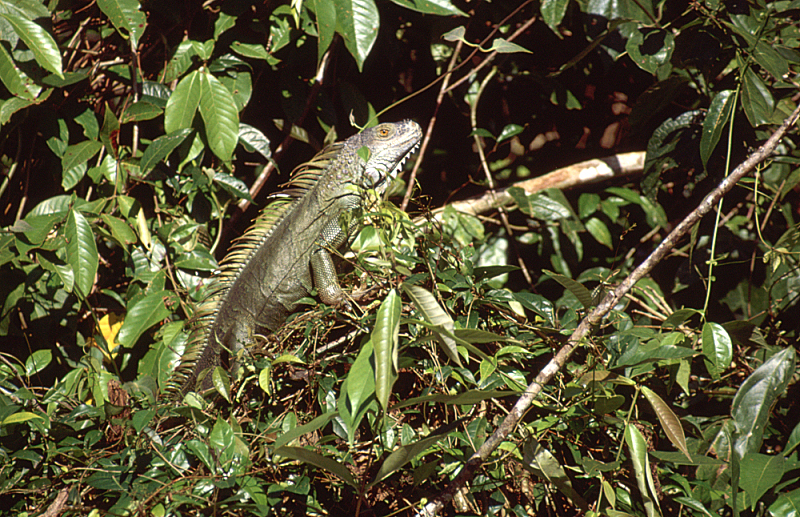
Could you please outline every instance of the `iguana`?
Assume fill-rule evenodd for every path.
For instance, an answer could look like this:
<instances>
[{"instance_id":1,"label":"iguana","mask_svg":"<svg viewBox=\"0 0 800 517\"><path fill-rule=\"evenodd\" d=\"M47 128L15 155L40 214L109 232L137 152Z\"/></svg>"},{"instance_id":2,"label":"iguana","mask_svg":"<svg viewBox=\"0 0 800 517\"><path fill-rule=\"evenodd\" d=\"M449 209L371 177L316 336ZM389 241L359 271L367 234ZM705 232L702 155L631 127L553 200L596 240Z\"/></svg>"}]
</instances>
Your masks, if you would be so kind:
<instances>
[{"instance_id":1,"label":"iguana","mask_svg":"<svg viewBox=\"0 0 800 517\"><path fill-rule=\"evenodd\" d=\"M358 225L365 206L366 193L372 188L380 194L419 144L422 133L418 123L407 120L396 123L383 123L325 148L311 160L297 168L286 186L260 214L223 260L209 288L209 294L199 306L193 318L190 341L167 389L182 396L200 386L204 389L211 388L211 371L219 364L222 349L235 355L258 334L276 331L300 300L312 291L312 283L323 303L338 307L347 303L339 285L330 251L341 248Z\"/></svg>"}]
</instances>

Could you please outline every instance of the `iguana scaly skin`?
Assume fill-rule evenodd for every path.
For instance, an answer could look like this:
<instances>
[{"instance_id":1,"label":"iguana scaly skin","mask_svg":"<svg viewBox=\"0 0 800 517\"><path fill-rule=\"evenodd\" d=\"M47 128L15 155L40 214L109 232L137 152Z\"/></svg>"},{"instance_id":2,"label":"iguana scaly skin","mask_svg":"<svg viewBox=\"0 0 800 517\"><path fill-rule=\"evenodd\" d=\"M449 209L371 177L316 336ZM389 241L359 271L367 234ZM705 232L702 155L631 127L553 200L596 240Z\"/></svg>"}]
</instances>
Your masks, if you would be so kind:
<instances>
[{"instance_id":1,"label":"iguana scaly skin","mask_svg":"<svg viewBox=\"0 0 800 517\"><path fill-rule=\"evenodd\" d=\"M170 385L182 395L200 386L205 390L211 387L211 372L219 363L222 350L228 350L234 356L258 334L274 332L295 308L298 301L309 294L313 285L324 303L334 306L346 304L345 297L339 285L330 251L341 248L358 225L366 202L365 195L371 188L382 194L389 181L418 146L422 134L418 123L407 121L380 124L324 149L309 162L296 169L287 187L259 215L250 229L239 239L223 261L209 288L209 295L199 307L193 320L192 338Z\"/></svg>"}]
</instances>

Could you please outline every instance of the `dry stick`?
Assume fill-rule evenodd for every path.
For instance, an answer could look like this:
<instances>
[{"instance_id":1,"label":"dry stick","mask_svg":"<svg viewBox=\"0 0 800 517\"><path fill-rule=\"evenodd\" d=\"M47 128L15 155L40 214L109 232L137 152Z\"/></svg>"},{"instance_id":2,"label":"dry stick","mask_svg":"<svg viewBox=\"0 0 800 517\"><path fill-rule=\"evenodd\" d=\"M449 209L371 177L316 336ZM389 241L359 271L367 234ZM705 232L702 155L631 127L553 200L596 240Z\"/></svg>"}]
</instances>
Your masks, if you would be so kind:
<instances>
[{"instance_id":1,"label":"dry stick","mask_svg":"<svg viewBox=\"0 0 800 517\"><path fill-rule=\"evenodd\" d=\"M516 183L511 186L521 188L528 195L550 188L564 189L619 177L641 173L643 169L645 157L645 151L637 151L596 159L592 159L555 170L543 175ZM514 204L514 198L509 194L508 189L499 191L489 191L478 197L452 202L448 206L458 212L475 216L502 207ZM427 219L437 222L441 222L444 211L443 207L413 220L417 225L421 224Z\"/></svg>"},{"instance_id":2,"label":"dry stick","mask_svg":"<svg viewBox=\"0 0 800 517\"><path fill-rule=\"evenodd\" d=\"M742 163L711 192L702 201L659 245L656 250L593 310L582 320L567 342L539 373L536 378L526 389L502 423L493 434L468 461L460 473L442 493L415 514L421 517L433 517L452 499L454 494L471 479L478 468L515 428L543 388L565 364L575 349L591 334L593 330L618 302L624 296L629 292L635 283L649 273L656 264L660 262L686 233L717 205L719 201L736 183L770 155L790 126L794 124L800 114L800 104L794 111L765 143Z\"/></svg>"}]
</instances>

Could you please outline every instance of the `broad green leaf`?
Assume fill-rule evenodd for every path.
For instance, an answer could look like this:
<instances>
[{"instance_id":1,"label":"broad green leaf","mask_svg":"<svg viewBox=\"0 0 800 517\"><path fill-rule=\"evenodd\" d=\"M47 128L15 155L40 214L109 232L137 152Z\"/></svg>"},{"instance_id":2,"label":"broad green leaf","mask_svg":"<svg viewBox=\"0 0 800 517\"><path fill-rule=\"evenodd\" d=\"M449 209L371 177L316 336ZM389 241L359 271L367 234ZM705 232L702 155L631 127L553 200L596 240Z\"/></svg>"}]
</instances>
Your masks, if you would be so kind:
<instances>
[{"instance_id":1,"label":"broad green leaf","mask_svg":"<svg viewBox=\"0 0 800 517\"><path fill-rule=\"evenodd\" d=\"M428 323L439 326L448 332L452 333L454 329L454 323L452 319L439 304L434 295L421 286L407 284L403 284L403 289L406 293L410 297L417 308ZM461 362L458 354L455 340L445 333L439 332L433 333L445 353L450 359L459 366L461 366Z\"/></svg>"},{"instance_id":2,"label":"broad green leaf","mask_svg":"<svg viewBox=\"0 0 800 517\"><path fill-rule=\"evenodd\" d=\"M337 412L331 412L320 415L304 425L298 426L280 435L273 444L273 450L277 451L277 450L293 441L303 435L323 428L331 421L340 414Z\"/></svg>"},{"instance_id":3,"label":"broad green leaf","mask_svg":"<svg viewBox=\"0 0 800 517\"><path fill-rule=\"evenodd\" d=\"M83 178L87 170L87 166L84 162L75 167L68 169L62 170L62 180L61 184L65 191L68 191L75 187Z\"/></svg>"},{"instance_id":4,"label":"broad green leaf","mask_svg":"<svg viewBox=\"0 0 800 517\"><path fill-rule=\"evenodd\" d=\"M51 35L36 23L8 10L7 12L0 12L0 16L6 19L12 26L15 32L25 43L32 52L37 63L45 69L55 74L60 78L64 78L62 70L62 62L58 47Z\"/></svg>"},{"instance_id":5,"label":"broad green leaf","mask_svg":"<svg viewBox=\"0 0 800 517\"><path fill-rule=\"evenodd\" d=\"M107 157L118 158L118 137L117 133L120 128L120 123L113 111L106 102L103 124L99 132L100 139L106 149ZM114 163L116 169L116 163Z\"/></svg>"},{"instance_id":6,"label":"broad green leaf","mask_svg":"<svg viewBox=\"0 0 800 517\"><path fill-rule=\"evenodd\" d=\"M605 223L596 217L592 217L584 223L587 230L594 238L599 243L613 250L613 245L611 233Z\"/></svg>"},{"instance_id":7,"label":"broad green leaf","mask_svg":"<svg viewBox=\"0 0 800 517\"><path fill-rule=\"evenodd\" d=\"M497 38L493 40L492 45L488 50L500 53L515 53L519 52L524 53L532 53L531 51L515 43L506 40L502 38Z\"/></svg>"},{"instance_id":8,"label":"broad green leaf","mask_svg":"<svg viewBox=\"0 0 800 517\"><path fill-rule=\"evenodd\" d=\"M61 159L63 171L67 171L85 163L99 152L103 146L100 142L93 140L86 140L77 144L69 146Z\"/></svg>"},{"instance_id":9,"label":"broad green leaf","mask_svg":"<svg viewBox=\"0 0 800 517\"><path fill-rule=\"evenodd\" d=\"M751 125L754 127L769 123L773 114L775 103L771 93L758 75L749 67L745 73L742 85L742 96L741 101L742 107Z\"/></svg>"},{"instance_id":10,"label":"broad green leaf","mask_svg":"<svg viewBox=\"0 0 800 517\"><path fill-rule=\"evenodd\" d=\"M619 19L634 20L645 24L649 24L658 17L654 9L653 0L589 0L585 8L585 13L600 16L608 20L615 20Z\"/></svg>"},{"instance_id":11,"label":"broad green leaf","mask_svg":"<svg viewBox=\"0 0 800 517\"><path fill-rule=\"evenodd\" d=\"M572 216L570 209L561 203L542 193L536 193L528 196L523 189L519 187L510 187L507 192L512 196L522 212L544 221L554 221Z\"/></svg>"},{"instance_id":12,"label":"broad green leaf","mask_svg":"<svg viewBox=\"0 0 800 517\"><path fill-rule=\"evenodd\" d=\"M236 41L231 44L231 50L244 57L253 59L268 60L269 54L263 44L244 43Z\"/></svg>"},{"instance_id":13,"label":"broad green leaf","mask_svg":"<svg viewBox=\"0 0 800 517\"><path fill-rule=\"evenodd\" d=\"M784 394L790 380L795 371L796 355L793 347L787 347L774 355L751 374L742 384L737 391L732 403L731 412L735 425L737 437L735 441L734 448L739 458L743 458L747 453L756 453L760 450L764 430L768 421L771 406L779 396Z\"/></svg>"},{"instance_id":14,"label":"broad green leaf","mask_svg":"<svg viewBox=\"0 0 800 517\"><path fill-rule=\"evenodd\" d=\"M50 363L52 359L52 351L48 349L41 349L33 352L25 361L25 375L28 377L35 375L45 369Z\"/></svg>"},{"instance_id":15,"label":"broad green leaf","mask_svg":"<svg viewBox=\"0 0 800 517\"><path fill-rule=\"evenodd\" d=\"M124 37L128 34L131 40L132 48L138 48L138 42L146 27L146 16L139 10L140 6L138 0L98 0L97 3L100 8L109 19L120 34Z\"/></svg>"},{"instance_id":16,"label":"broad green leaf","mask_svg":"<svg viewBox=\"0 0 800 517\"><path fill-rule=\"evenodd\" d=\"M197 54L195 47L189 39L180 43L175 50L173 55L167 64L163 78L163 83L169 83L181 77L192 65L193 59Z\"/></svg>"},{"instance_id":17,"label":"broad green leaf","mask_svg":"<svg viewBox=\"0 0 800 517\"><path fill-rule=\"evenodd\" d=\"M285 446L275 450L274 455L296 460L332 473L356 489L359 485L345 465L333 459L303 448Z\"/></svg>"},{"instance_id":18,"label":"broad green leaf","mask_svg":"<svg viewBox=\"0 0 800 517\"><path fill-rule=\"evenodd\" d=\"M441 36L444 40L453 42L458 41L465 41L466 28L463 26L459 26L453 29L452 29L446 33Z\"/></svg>"},{"instance_id":19,"label":"broad green leaf","mask_svg":"<svg viewBox=\"0 0 800 517\"><path fill-rule=\"evenodd\" d=\"M254 127L244 123L239 123L239 141L248 152L254 152L258 153L267 160L271 160L271 152L269 139L261 131Z\"/></svg>"},{"instance_id":20,"label":"broad green leaf","mask_svg":"<svg viewBox=\"0 0 800 517\"><path fill-rule=\"evenodd\" d=\"M231 93L220 81L210 74L204 73L201 77L201 95L199 101L199 109L205 125L206 136L211 149L223 162L230 162L235 147L238 140L239 124L239 117L234 99Z\"/></svg>"},{"instance_id":21,"label":"broad green leaf","mask_svg":"<svg viewBox=\"0 0 800 517\"><path fill-rule=\"evenodd\" d=\"M778 81L782 80L783 76L789 72L788 61L776 50L768 43L762 40L758 42L752 55L758 64L763 68Z\"/></svg>"},{"instance_id":22,"label":"broad green leaf","mask_svg":"<svg viewBox=\"0 0 800 517\"><path fill-rule=\"evenodd\" d=\"M654 75L660 66L669 62L674 48L674 37L672 33L666 30L640 28L633 30L626 44L626 48L632 60L642 69Z\"/></svg>"},{"instance_id":23,"label":"broad green leaf","mask_svg":"<svg viewBox=\"0 0 800 517\"><path fill-rule=\"evenodd\" d=\"M509 139L523 132L525 128L516 124L509 124L504 127L501 132L497 139L498 144L499 143Z\"/></svg>"},{"instance_id":24,"label":"broad green leaf","mask_svg":"<svg viewBox=\"0 0 800 517\"><path fill-rule=\"evenodd\" d=\"M401 446L390 454L382 464L374 479L369 486L373 486L398 470L407 463L427 450L431 446L449 435L452 430L460 423L460 419L439 429L435 433L412 444Z\"/></svg>"},{"instance_id":25,"label":"broad green leaf","mask_svg":"<svg viewBox=\"0 0 800 517\"><path fill-rule=\"evenodd\" d=\"M552 453L544 447L534 438L529 438L523 447L523 459L522 463L525 468L543 480L555 484L558 489L576 506L585 514L589 509L589 505L584 499L573 487L571 481L566 472Z\"/></svg>"},{"instance_id":26,"label":"broad green leaf","mask_svg":"<svg viewBox=\"0 0 800 517\"><path fill-rule=\"evenodd\" d=\"M702 346L703 352L713 366L711 374L716 377L723 371L729 367L732 359L733 352L731 339L724 327L716 323L709 322L703 325L702 336Z\"/></svg>"},{"instance_id":27,"label":"broad green leaf","mask_svg":"<svg viewBox=\"0 0 800 517\"><path fill-rule=\"evenodd\" d=\"M359 71L362 71L364 62L370 53L377 38L380 25L378 10L373 0L334 0L337 11L336 19L337 23L337 30L344 40L345 46L356 61Z\"/></svg>"},{"instance_id":28,"label":"broad green leaf","mask_svg":"<svg viewBox=\"0 0 800 517\"><path fill-rule=\"evenodd\" d=\"M148 172L169 155L173 150L179 146L192 131L189 127L175 132L160 136L155 140L146 148L140 161L140 168L143 174Z\"/></svg>"},{"instance_id":29,"label":"broad green leaf","mask_svg":"<svg viewBox=\"0 0 800 517\"><path fill-rule=\"evenodd\" d=\"M22 423L34 419L38 419L45 420L42 416L31 412L23 411L19 411L9 416L2 421L0 425L4 426L18 423Z\"/></svg>"},{"instance_id":30,"label":"broad green leaf","mask_svg":"<svg viewBox=\"0 0 800 517\"><path fill-rule=\"evenodd\" d=\"M230 378L226 370L221 366L216 366L213 371L208 373L208 374L212 375L212 384L217 392L225 398L229 403L231 402L230 385Z\"/></svg>"},{"instance_id":31,"label":"broad green leaf","mask_svg":"<svg viewBox=\"0 0 800 517\"><path fill-rule=\"evenodd\" d=\"M405 8L427 14L442 16L449 16L453 15L462 16L468 15L452 4L450 0L392 0L392 2Z\"/></svg>"},{"instance_id":32,"label":"broad green leaf","mask_svg":"<svg viewBox=\"0 0 800 517\"><path fill-rule=\"evenodd\" d=\"M798 517L800 514L800 487L787 493L781 493L776 500L768 509L769 515L773 517Z\"/></svg>"},{"instance_id":33,"label":"broad green leaf","mask_svg":"<svg viewBox=\"0 0 800 517\"><path fill-rule=\"evenodd\" d=\"M562 21L569 3L569 0L543 0L540 5L540 12L545 23L555 32L558 26Z\"/></svg>"},{"instance_id":34,"label":"broad green leaf","mask_svg":"<svg viewBox=\"0 0 800 517\"><path fill-rule=\"evenodd\" d=\"M375 402L375 373L373 361L373 347L371 341L367 341L362 348L351 367L345 380L342 384L341 391L337 407L348 434L348 440L351 445L354 441L356 430L372 404Z\"/></svg>"},{"instance_id":35,"label":"broad green leaf","mask_svg":"<svg viewBox=\"0 0 800 517\"><path fill-rule=\"evenodd\" d=\"M73 270L76 290L81 298L85 298L90 294L98 267L98 252L91 225L80 212L73 208L69 212L65 227L65 235L67 242L66 250L68 261Z\"/></svg>"},{"instance_id":36,"label":"broad green leaf","mask_svg":"<svg viewBox=\"0 0 800 517\"><path fill-rule=\"evenodd\" d=\"M398 376L398 342L401 307L401 299L393 288L389 292L379 308L371 338L374 347L375 363L375 385L376 397L383 408L387 411L392 388Z\"/></svg>"},{"instance_id":37,"label":"broad green leaf","mask_svg":"<svg viewBox=\"0 0 800 517\"><path fill-rule=\"evenodd\" d=\"M142 100L131 105L122 115L120 122L123 124L138 121L150 120L159 116L163 113L163 109L147 101Z\"/></svg>"},{"instance_id":38,"label":"broad green leaf","mask_svg":"<svg viewBox=\"0 0 800 517\"><path fill-rule=\"evenodd\" d=\"M703 123L703 131L700 144L700 153L704 168L707 163L708 159L716 147L723 130L726 126L730 117L733 108L734 92L731 90L724 90L716 94L712 102Z\"/></svg>"},{"instance_id":39,"label":"broad green leaf","mask_svg":"<svg viewBox=\"0 0 800 517\"><path fill-rule=\"evenodd\" d=\"M170 312L165 305L165 300L170 297L169 291L151 291L140 298L131 302L128 307L127 313L122 327L117 335L117 339L120 344L127 348L133 347L143 333L153 326L169 316Z\"/></svg>"},{"instance_id":40,"label":"broad green leaf","mask_svg":"<svg viewBox=\"0 0 800 517\"><path fill-rule=\"evenodd\" d=\"M645 508L648 517L656 517L661 514L657 509L657 495L655 492L649 461L647 454L647 444L641 432L632 424L628 424L625 429L625 441L628 446L636 480Z\"/></svg>"},{"instance_id":41,"label":"broad green leaf","mask_svg":"<svg viewBox=\"0 0 800 517\"><path fill-rule=\"evenodd\" d=\"M318 35L317 40L317 46L318 50L317 57L317 61L320 61L332 42L336 30L337 24L336 3L329 0L306 0L306 4L313 10L316 16L315 23Z\"/></svg>"},{"instance_id":42,"label":"broad green leaf","mask_svg":"<svg viewBox=\"0 0 800 517\"><path fill-rule=\"evenodd\" d=\"M17 96L29 101L35 100L41 90L29 76L19 69L4 45L0 44L0 80L13 95Z\"/></svg>"},{"instance_id":43,"label":"broad green leaf","mask_svg":"<svg viewBox=\"0 0 800 517\"><path fill-rule=\"evenodd\" d=\"M165 132L169 134L185 128L190 128L199 104L202 91L201 83L202 79L202 74L198 71L193 71L186 75L179 83L168 99L164 114L165 120Z\"/></svg>"},{"instance_id":44,"label":"broad green leaf","mask_svg":"<svg viewBox=\"0 0 800 517\"><path fill-rule=\"evenodd\" d=\"M771 456L755 453L749 453L742 457L739 483L741 488L750 496L751 510L755 510L756 505L760 499L766 492L777 484L782 478L786 468L786 460L782 454Z\"/></svg>"},{"instance_id":45,"label":"broad green leaf","mask_svg":"<svg viewBox=\"0 0 800 517\"><path fill-rule=\"evenodd\" d=\"M215 171L213 179L214 182L219 184L227 191L239 198L248 200L252 203L253 201L248 190L246 185L242 180L224 172L219 171Z\"/></svg>"},{"instance_id":46,"label":"broad green leaf","mask_svg":"<svg viewBox=\"0 0 800 517\"><path fill-rule=\"evenodd\" d=\"M664 431L667 436L674 446L684 454L691 462L692 458L688 450L683 429L680 420L665 401L661 397L644 385L641 391L654 409Z\"/></svg>"},{"instance_id":47,"label":"broad green leaf","mask_svg":"<svg viewBox=\"0 0 800 517\"><path fill-rule=\"evenodd\" d=\"M593 299L591 291L578 282L572 279L547 270L542 271L571 292L582 305L585 309L589 309L593 304Z\"/></svg>"}]
</instances>

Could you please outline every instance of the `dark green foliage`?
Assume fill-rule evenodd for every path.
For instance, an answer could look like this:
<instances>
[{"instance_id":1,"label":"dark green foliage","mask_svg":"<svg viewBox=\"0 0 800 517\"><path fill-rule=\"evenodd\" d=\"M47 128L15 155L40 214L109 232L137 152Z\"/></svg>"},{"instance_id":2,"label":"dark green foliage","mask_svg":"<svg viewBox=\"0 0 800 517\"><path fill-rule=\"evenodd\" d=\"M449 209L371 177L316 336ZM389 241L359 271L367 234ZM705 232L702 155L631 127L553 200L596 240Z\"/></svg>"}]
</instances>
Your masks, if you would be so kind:
<instances>
[{"instance_id":1,"label":"dark green foliage","mask_svg":"<svg viewBox=\"0 0 800 517\"><path fill-rule=\"evenodd\" d=\"M145 2L117 0L78 3L13 0L0 3L0 497L8 515L164 515L400 515L443 492L475 451L500 427L510 408L592 307L650 253L661 239L795 108L800 60L797 2L689 2L609 1L469 2L440 0L257 2ZM800 328L799 132L793 128L770 160L728 194L719 207L608 315L444 512L449 515L795 515L800 504L800 415L796 350ZM416 188L407 215L388 201L377 205L341 262L340 282L356 303L339 312L307 296L277 333L258 338L239 372L214 371L216 394L169 402L163 390L190 342L187 326L220 259L247 227L267 195L289 179L286 171L353 133L383 110L381 122L413 118L425 129L435 114L417 173L388 191L398 200L409 183ZM518 182L590 158L647 149L643 176L563 191L526 192ZM501 212L462 213L448 203L491 189L514 201Z\"/></svg>"}]
</instances>

